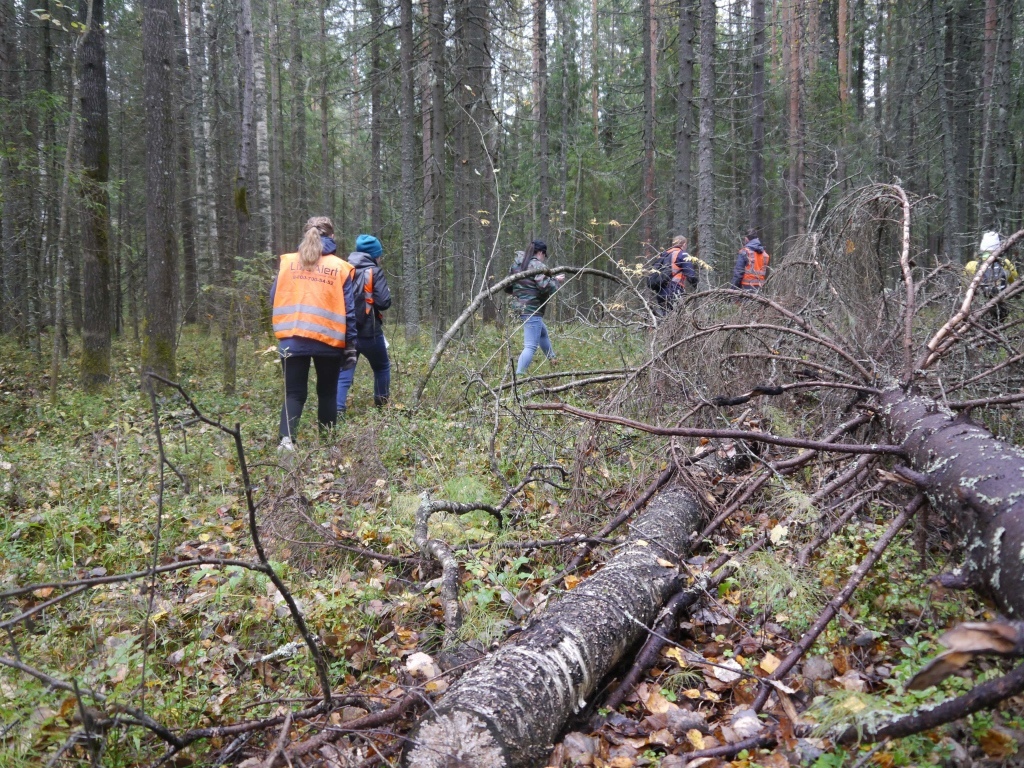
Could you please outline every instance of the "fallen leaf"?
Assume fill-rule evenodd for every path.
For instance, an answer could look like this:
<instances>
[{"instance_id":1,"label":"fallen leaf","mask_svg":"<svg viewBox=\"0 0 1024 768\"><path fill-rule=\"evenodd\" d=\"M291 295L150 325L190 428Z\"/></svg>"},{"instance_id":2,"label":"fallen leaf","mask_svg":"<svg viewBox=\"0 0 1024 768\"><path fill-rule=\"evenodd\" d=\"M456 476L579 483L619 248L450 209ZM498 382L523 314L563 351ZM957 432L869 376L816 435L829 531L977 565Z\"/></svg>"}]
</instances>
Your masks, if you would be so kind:
<instances>
[{"instance_id":1,"label":"fallen leaf","mask_svg":"<svg viewBox=\"0 0 1024 768\"><path fill-rule=\"evenodd\" d=\"M788 533L789 528L778 523L770 532L769 537L773 545L777 545L784 541Z\"/></svg>"},{"instance_id":2,"label":"fallen leaf","mask_svg":"<svg viewBox=\"0 0 1024 768\"><path fill-rule=\"evenodd\" d=\"M760 662L759 667L767 673L770 674L774 673L776 669L780 666L781 660L769 651Z\"/></svg>"},{"instance_id":3,"label":"fallen leaf","mask_svg":"<svg viewBox=\"0 0 1024 768\"><path fill-rule=\"evenodd\" d=\"M663 654L668 658L672 659L674 661L682 668L686 668L688 664L681 650L677 647L671 647Z\"/></svg>"},{"instance_id":4,"label":"fallen leaf","mask_svg":"<svg viewBox=\"0 0 1024 768\"><path fill-rule=\"evenodd\" d=\"M942 653L931 661L923 668L915 674L907 684L908 690L920 690L938 684L948 677L954 674L968 664L973 657L971 653L950 650Z\"/></svg>"},{"instance_id":5,"label":"fallen leaf","mask_svg":"<svg viewBox=\"0 0 1024 768\"><path fill-rule=\"evenodd\" d=\"M582 580L582 579L576 576L571 575L567 575L564 580L565 586L567 590L571 590L575 588Z\"/></svg>"},{"instance_id":6,"label":"fallen leaf","mask_svg":"<svg viewBox=\"0 0 1024 768\"><path fill-rule=\"evenodd\" d=\"M701 750L705 749L704 737L700 731L696 729L690 729L686 734L687 741L693 746L695 750Z\"/></svg>"},{"instance_id":7,"label":"fallen leaf","mask_svg":"<svg viewBox=\"0 0 1024 768\"><path fill-rule=\"evenodd\" d=\"M32 593L35 597L43 599L47 598L54 592L54 587L45 587L34 590Z\"/></svg>"},{"instance_id":8,"label":"fallen leaf","mask_svg":"<svg viewBox=\"0 0 1024 768\"><path fill-rule=\"evenodd\" d=\"M856 692L866 692L867 686L866 682L862 676L854 670L850 670L843 675L835 678L836 682L840 683L845 690Z\"/></svg>"},{"instance_id":9,"label":"fallen leaf","mask_svg":"<svg viewBox=\"0 0 1024 768\"><path fill-rule=\"evenodd\" d=\"M987 756L994 759L1003 760L1016 753L1017 749L1017 744L1013 737L1006 733L1002 729L990 728L979 737L979 743Z\"/></svg>"},{"instance_id":10,"label":"fallen leaf","mask_svg":"<svg viewBox=\"0 0 1024 768\"><path fill-rule=\"evenodd\" d=\"M644 703L649 712L656 714L661 714L667 712L674 705L666 699L657 689L652 689Z\"/></svg>"},{"instance_id":11,"label":"fallen leaf","mask_svg":"<svg viewBox=\"0 0 1024 768\"><path fill-rule=\"evenodd\" d=\"M741 677L742 667L735 659L728 659L718 665L712 667L712 673L717 680L726 683L733 683Z\"/></svg>"}]
</instances>

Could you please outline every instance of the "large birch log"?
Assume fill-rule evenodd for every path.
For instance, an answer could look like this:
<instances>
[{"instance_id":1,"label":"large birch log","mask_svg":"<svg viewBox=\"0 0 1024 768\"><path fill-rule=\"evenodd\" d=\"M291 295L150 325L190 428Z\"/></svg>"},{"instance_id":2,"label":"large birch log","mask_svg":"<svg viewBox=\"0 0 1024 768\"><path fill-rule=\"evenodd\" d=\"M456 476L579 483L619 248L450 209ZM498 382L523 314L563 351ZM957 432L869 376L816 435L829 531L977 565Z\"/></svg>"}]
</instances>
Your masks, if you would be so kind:
<instances>
[{"instance_id":1,"label":"large birch log","mask_svg":"<svg viewBox=\"0 0 1024 768\"><path fill-rule=\"evenodd\" d=\"M966 552L965 562L958 570L964 584L989 594L1008 616L1024 617L1024 450L995 438L984 428L939 406L933 399L892 389L882 396L885 419L895 441L903 445L913 468L927 475L927 494L932 504L957 526Z\"/></svg>"},{"instance_id":2,"label":"large birch log","mask_svg":"<svg viewBox=\"0 0 1024 768\"><path fill-rule=\"evenodd\" d=\"M569 718L583 708L596 687L632 647L645 638L665 602L680 587L681 571L676 565L704 517L699 503L689 491L673 490L658 495L635 524L622 551L593 576L585 580L524 631L500 648L459 680L416 728L404 758L408 768L506 768L541 765Z\"/></svg>"}]
</instances>

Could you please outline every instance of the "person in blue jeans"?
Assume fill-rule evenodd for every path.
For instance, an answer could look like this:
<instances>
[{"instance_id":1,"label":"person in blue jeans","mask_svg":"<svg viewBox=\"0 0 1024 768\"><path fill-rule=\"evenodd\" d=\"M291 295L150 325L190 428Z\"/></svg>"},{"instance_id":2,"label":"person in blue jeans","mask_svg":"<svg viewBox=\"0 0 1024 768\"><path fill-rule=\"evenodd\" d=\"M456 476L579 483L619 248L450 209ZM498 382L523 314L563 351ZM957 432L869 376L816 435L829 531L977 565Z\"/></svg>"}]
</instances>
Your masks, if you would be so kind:
<instances>
[{"instance_id":1,"label":"person in blue jeans","mask_svg":"<svg viewBox=\"0 0 1024 768\"><path fill-rule=\"evenodd\" d=\"M366 357L374 374L374 404L379 407L386 405L390 394L390 362L383 327L383 312L390 308L392 299L385 275L378 263L382 254L382 246L379 240L371 235L362 234L357 237L354 252L349 255L348 262L354 269L354 300L357 332L356 337L356 348L359 356ZM338 381L337 394L337 407L339 415L346 413L348 393L354 379L355 365L349 369L341 371Z\"/></svg>"},{"instance_id":2,"label":"person in blue jeans","mask_svg":"<svg viewBox=\"0 0 1024 768\"><path fill-rule=\"evenodd\" d=\"M523 322L524 348L518 359L516 374L521 375L526 373L538 347L551 362L555 361L556 357L551 345L549 333L543 319L546 303L564 279L564 275L551 276L543 275L536 275L518 281L513 284L511 292L514 296L514 306ZM547 257L547 246L543 240L534 240L525 252L520 252L510 268L509 274L544 267Z\"/></svg>"}]
</instances>

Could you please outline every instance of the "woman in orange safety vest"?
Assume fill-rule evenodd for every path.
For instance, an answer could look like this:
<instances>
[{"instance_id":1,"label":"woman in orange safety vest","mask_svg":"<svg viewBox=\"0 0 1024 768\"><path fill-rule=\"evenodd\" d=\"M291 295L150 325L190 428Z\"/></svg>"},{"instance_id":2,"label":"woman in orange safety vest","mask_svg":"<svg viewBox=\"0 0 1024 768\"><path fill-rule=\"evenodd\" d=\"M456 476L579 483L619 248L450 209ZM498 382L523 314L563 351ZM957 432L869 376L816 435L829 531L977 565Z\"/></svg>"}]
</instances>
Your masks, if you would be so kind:
<instances>
[{"instance_id":1,"label":"woman in orange safety vest","mask_svg":"<svg viewBox=\"0 0 1024 768\"><path fill-rule=\"evenodd\" d=\"M356 333L353 268L337 256L333 225L327 217L314 217L307 220L302 241L297 252L281 255L278 275L271 289L274 332L279 341L279 350L285 382L285 401L281 413L279 451L294 451L297 426L307 397L310 363L315 366L317 377L318 421L321 427L332 427L337 419L336 391L340 371L346 367L354 367L356 359L355 337Z\"/></svg>"}]
</instances>

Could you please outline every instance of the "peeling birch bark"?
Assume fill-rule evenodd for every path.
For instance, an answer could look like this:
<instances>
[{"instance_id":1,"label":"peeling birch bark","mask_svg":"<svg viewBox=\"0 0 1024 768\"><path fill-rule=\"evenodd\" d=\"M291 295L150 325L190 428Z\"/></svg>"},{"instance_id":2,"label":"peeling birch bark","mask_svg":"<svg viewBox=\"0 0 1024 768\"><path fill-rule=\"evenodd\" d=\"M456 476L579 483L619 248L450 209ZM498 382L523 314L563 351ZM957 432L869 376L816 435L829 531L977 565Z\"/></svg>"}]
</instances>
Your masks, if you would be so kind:
<instances>
[{"instance_id":1,"label":"peeling birch bark","mask_svg":"<svg viewBox=\"0 0 1024 768\"><path fill-rule=\"evenodd\" d=\"M593 576L584 581L527 628L460 679L416 728L403 762L409 768L510 768L542 764L569 718L583 708L601 680L633 646L645 638L665 601L677 591L681 575L677 564L705 517L697 499L689 491L673 490L658 495L635 524L622 551Z\"/></svg>"},{"instance_id":2,"label":"peeling birch bark","mask_svg":"<svg viewBox=\"0 0 1024 768\"><path fill-rule=\"evenodd\" d=\"M984 428L939 406L933 399L892 389L881 396L885 419L895 441L903 444L912 467L928 476L927 494L933 506L944 513L961 534L966 554L965 561L954 574L962 577L971 587L989 594L1008 616L1024 618L1024 450L996 438Z\"/></svg>"}]
</instances>

